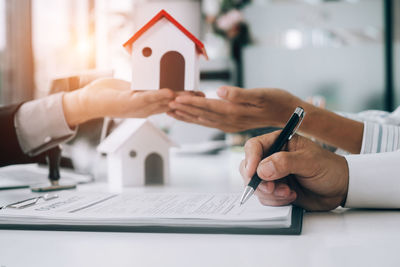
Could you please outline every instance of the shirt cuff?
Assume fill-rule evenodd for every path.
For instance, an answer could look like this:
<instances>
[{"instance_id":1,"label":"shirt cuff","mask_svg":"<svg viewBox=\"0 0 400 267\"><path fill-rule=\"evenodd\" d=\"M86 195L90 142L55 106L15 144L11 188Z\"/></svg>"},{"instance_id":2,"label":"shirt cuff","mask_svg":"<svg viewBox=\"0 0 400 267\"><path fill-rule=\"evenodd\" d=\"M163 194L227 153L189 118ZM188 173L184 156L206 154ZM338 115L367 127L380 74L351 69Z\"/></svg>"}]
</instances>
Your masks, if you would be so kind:
<instances>
[{"instance_id":1,"label":"shirt cuff","mask_svg":"<svg viewBox=\"0 0 400 267\"><path fill-rule=\"evenodd\" d=\"M74 137L78 129L71 129L66 122L63 109L62 99L64 93L58 93L47 97L24 103L17 112L14 119L17 137L22 151L30 156L35 156L57 145Z\"/></svg>"},{"instance_id":2,"label":"shirt cuff","mask_svg":"<svg viewBox=\"0 0 400 267\"><path fill-rule=\"evenodd\" d=\"M360 154L377 153L394 151L400 149L400 145L399 141L400 137L400 128L395 125L383 124L372 122L365 121L364 124L364 128L362 145L361 149Z\"/></svg>"},{"instance_id":3,"label":"shirt cuff","mask_svg":"<svg viewBox=\"0 0 400 267\"><path fill-rule=\"evenodd\" d=\"M400 208L400 178L398 175L400 172L400 151L394 151L396 152L362 155L351 155L345 156L349 169L349 181L348 192L345 207L352 208Z\"/></svg>"}]
</instances>

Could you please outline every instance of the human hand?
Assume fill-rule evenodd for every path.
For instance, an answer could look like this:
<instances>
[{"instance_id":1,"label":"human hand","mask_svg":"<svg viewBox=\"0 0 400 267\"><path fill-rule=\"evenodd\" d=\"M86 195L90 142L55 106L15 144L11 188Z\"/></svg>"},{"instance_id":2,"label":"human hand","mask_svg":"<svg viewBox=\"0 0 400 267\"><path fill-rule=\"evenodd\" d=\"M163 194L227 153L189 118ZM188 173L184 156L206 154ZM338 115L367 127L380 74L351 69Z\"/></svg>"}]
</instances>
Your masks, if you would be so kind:
<instances>
[{"instance_id":1,"label":"human hand","mask_svg":"<svg viewBox=\"0 0 400 267\"><path fill-rule=\"evenodd\" d=\"M344 204L347 195L349 175L347 160L343 157L328 151L306 138L296 135L291 139L287 145L287 151L282 151L274 154L262 160L262 156L269 148L278 136L281 131L277 131L272 133L253 138L248 141L245 146L245 157L240 166L240 171L246 185L254 173L257 171L258 176L263 180L260 184L255 192L262 204L266 205L277 206L286 205L292 203L311 211L317 211L330 210Z\"/></svg>"},{"instance_id":2,"label":"human hand","mask_svg":"<svg viewBox=\"0 0 400 267\"><path fill-rule=\"evenodd\" d=\"M221 99L208 99L203 97L189 96L180 96L169 104L172 111L166 113L175 118L186 122L199 124L208 127L217 128L226 132L235 132L255 128L270 126L282 126L290 116L293 111L297 106L304 105L302 100L283 90L262 88L258 89L242 89L237 87L225 86L218 89L217 94Z\"/></svg>"},{"instance_id":3,"label":"human hand","mask_svg":"<svg viewBox=\"0 0 400 267\"><path fill-rule=\"evenodd\" d=\"M364 124L361 122L349 119L327 110L316 107L283 90L263 88L257 89L249 89L245 90L240 88L228 86L225 86L218 89L217 93L221 99L208 99L203 97L189 96L181 96L177 98L168 105L173 110L166 113L179 120L219 129L226 132L234 132L269 126L282 127L290 117L297 106L301 106L307 114L301 125L299 130L303 133L313 137L329 145L343 149L352 153L359 153L361 148Z\"/></svg>"},{"instance_id":4,"label":"human hand","mask_svg":"<svg viewBox=\"0 0 400 267\"><path fill-rule=\"evenodd\" d=\"M167 104L178 95L171 90L167 89L143 91L134 91L130 89L130 83L122 80L108 78L94 81L85 87L75 91L66 93L63 98L63 107L67 123L72 127L91 119L103 117L115 117L124 118L131 117L140 118L147 117L154 114L166 112L169 108ZM189 95L204 96L204 94L197 92L187 92L185 91L178 94L183 95Z\"/></svg>"}]
</instances>

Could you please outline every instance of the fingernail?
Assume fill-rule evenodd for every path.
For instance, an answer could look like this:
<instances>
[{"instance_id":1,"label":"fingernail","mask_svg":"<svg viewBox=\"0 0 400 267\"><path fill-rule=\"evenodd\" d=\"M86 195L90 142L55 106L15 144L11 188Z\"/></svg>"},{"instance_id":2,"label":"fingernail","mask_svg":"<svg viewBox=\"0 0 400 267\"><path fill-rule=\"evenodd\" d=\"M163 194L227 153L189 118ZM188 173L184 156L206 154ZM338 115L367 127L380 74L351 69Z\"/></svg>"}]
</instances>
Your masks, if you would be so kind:
<instances>
[{"instance_id":1,"label":"fingernail","mask_svg":"<svg viewBox=\"0 0 400 267\"><path fill-rule=\"evenodd\" d=\"M286 194L286 190L282 188L277 188L279 189L275 190L274 194L277 196L281 197L285 197L287 193Z\"/></svg>"},{"instance_id":2,"label":"fingernail","mask_svg":"<svg viewBox=\"0 0 400 267\"><path fill-rule=\"evenodd\" d=\"M224 87L220 87L217 91L218 96L222 97L222 98L226 97L227 93L227 89Z\"/></svg>"},{"instance_id":3,"label":"fingernail","mask_svg":"<svg viewBox=\"0 0 400 267\"><path fill-rule=\"evenodd\" d=\"M274 187L270 185L274 183L270 181L269 181L267 182L266 183L266 192L270 194L273 192L274 188Z\"/></svg>"},{"instance_id":4,"label":"fingernail","mask_svg":"<svg viewBox=\"0 0 400 267\"><path fill-rule=\"evenodd\" d=\"M264 163L260 166L259 167L260 171L259 171L263 178L269 178L275 174L276 172L275 166L274 165L272 161L266 161L268 162Z\"/></svg>"}]
</instances>

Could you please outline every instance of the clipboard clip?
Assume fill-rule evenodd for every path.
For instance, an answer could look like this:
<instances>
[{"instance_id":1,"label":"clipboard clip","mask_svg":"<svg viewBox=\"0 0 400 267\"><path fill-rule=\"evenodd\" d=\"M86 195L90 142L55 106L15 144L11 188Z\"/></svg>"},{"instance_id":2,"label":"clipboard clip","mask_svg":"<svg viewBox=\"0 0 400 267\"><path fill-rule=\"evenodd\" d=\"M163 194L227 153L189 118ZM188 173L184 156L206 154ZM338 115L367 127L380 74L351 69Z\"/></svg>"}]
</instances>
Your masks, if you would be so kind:
<instances>
[{"instance_id":1,"label":"clipboard clip","mask_svg":"<svg viewBox=\"0 0 400 267\"><path fill-rule=\"evenodd\" d=\"M56 194L45 194L39 196L30 198L12 203L2 207L0 209L10 208L19 209L23 209L32 206L36 204L41 200L47 201L58 198L59 196Z\"/></svg>"}]
</instances>

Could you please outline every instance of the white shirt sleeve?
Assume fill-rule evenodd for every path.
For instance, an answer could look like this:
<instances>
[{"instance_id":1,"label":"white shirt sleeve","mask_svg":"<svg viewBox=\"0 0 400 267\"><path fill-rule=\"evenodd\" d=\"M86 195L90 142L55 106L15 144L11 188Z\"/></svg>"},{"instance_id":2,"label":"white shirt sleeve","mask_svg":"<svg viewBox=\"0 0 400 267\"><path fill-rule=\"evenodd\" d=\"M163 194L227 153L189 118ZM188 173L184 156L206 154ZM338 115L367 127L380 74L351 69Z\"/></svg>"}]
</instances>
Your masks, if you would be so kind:
<instances>
[{"instance_id":1,"label":"white shirt sleeve","mask_svg":"<svg viewBox=\"0 0 400 267\"><path fill-rule=\"evenodd\" d=\"M400 127L396 125L384 124L366 121L365 120L364 125L363 139L360 154L376 153L387 152L395 151L400 149L400 141L399 143L400 135Z\"/></svg>"},{"instance_id":2,"label":"white shirt sleeve","mask_svg":"<svg viewBox=\"0 0 400 267\"><path fill-rule=\"evenodd\" d=\"M395 151L400 149L400 107L391 113L375 110L365 111L357 114L343 113L338 114L351 119L360 121L364 123L364 127L362 145L360 153L361 154L388 152Z\"/></svg>"},{"instance_id":3,"label":"white shirt sleeve","mask_svg":"<svg viewBox=\"0 0 400 267\"><path fill-rule=\"evenodd\" d=\"M71 129L68 125L65 119L62 102L63 93L58 93L47 97L27 102L20 107L15 116L14 121L17 136L21 149L30 156L35 156L59 144L72 138L76 133L78 129Z\"/></svg>"},{"instance_id":4,"label":"white shirt sleeve","mask_svg":"<svg viewBox=\"0 0 400 267\"><path fill-rule=\"evenodd\" d=\"M349 171L349 184L347 197L345 207L354 208L400 208L400 150L398 151L374 154L354 155L349 155L345 156L348 163Z\"/></svg>"}]
</instances>

